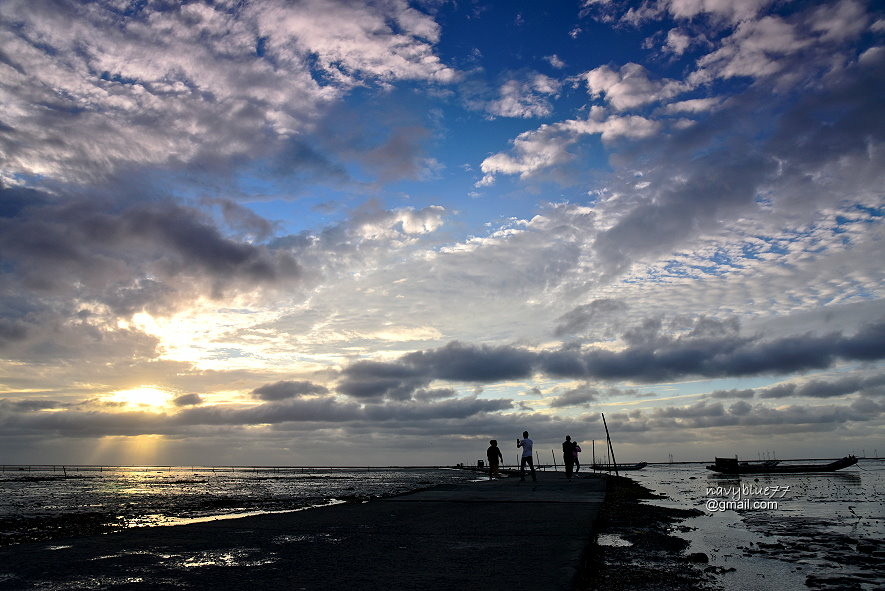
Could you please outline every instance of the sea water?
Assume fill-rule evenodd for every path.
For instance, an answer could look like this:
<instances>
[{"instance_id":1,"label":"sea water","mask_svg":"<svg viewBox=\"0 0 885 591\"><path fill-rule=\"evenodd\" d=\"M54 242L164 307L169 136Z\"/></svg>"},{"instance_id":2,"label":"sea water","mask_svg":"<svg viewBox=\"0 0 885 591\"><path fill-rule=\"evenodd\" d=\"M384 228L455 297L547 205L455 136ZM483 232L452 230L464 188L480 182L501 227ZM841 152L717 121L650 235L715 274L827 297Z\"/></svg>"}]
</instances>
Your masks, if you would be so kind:
<instances>
[{"instance_id":1,"label":"sea water","mask_svg":"<svg viewBox=\"0 0 885 591\"><path fill-rule=\"evenodd\" d=\"M674 534L690 541L689 553L700 552L709 556L708 571L718 573L719 584L726 590L757 589L782 591L816 589L885 589L885 461L861 459L857 465L830 473L747 475L739 477L719 475L698 464L651 465L643 470L623 474L667 498L648 502L664 506L699 509L703 514L674 525Z\"/></svg>"},{"instance_id":2,"label":"sea water","mask_svg":"<svg viewBox=\"0 0 885 591\"><path fill-rule=\"evenodd\" d=\"M170 525L280 511L298 510L343 501L357 501L403 493L434 485L472 480L476 474L460 470L432 468L333 468L155 467L6 467L0 471L0 545L114 531L131 527Z\"/></svg>"}]
</instances>

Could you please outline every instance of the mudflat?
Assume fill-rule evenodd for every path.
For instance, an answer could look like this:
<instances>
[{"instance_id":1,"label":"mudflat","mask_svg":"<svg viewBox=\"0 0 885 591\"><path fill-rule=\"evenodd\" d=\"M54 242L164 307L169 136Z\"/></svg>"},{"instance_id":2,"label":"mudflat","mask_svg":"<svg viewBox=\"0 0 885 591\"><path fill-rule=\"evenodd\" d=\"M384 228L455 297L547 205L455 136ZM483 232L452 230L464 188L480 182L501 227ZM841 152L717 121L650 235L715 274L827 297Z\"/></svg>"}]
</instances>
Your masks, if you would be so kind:
<instances>
[{"instance_id":1,"label":"mudflat","mask_svg":"<svg viewBox=\"0 0 885 591\"><path fill-rule=\"evenodd\" d=\"M132 529L110 534L15 545L0 549L0 589L190 589L383 590L454 589L458 591L530 589L536 591L572 589L582 557L593 539L592 526L605 496L605 479L590 477L567 480L562 473L538 472L538 482L521 482L518 477L437 487L404 495L358 503L346 503L289 513L279 513L177 526Z\"/></svg>"}]
</instances>

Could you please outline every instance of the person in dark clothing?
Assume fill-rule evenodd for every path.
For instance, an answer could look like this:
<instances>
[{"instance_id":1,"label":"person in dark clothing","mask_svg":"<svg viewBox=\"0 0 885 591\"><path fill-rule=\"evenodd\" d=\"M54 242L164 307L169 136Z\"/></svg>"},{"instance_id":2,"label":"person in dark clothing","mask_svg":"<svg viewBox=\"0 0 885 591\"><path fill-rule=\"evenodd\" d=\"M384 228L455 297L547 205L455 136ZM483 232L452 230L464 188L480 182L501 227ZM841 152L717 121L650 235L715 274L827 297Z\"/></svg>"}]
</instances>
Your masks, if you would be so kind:
<instances>
[{"instance_id":1,"label":"person in dark clothing","mask_svg":"<svg viewBox=\"0 0 885 591\"><path fill-rule=\"evenodd\" d=\"M489 467L489 478L491 479L499 475L498 474L499 464L504 460L500 449L497 445L497 441L493 439L490 441L490 445L487 449L487 456Z\"/></svg>"},{"instance_id":2,"label":"person in dark clothing","mask_svg":"<svg viewBox=\"0 0 885 591\"><path fill-rule=\"evenodd\" d=\"M575 454L576 443L572 442L570 435L567 435L562 445L563 458L565 466L566 476L570 480L572 477L573 471L576 453Z\"/></svg>"}]
</instances>

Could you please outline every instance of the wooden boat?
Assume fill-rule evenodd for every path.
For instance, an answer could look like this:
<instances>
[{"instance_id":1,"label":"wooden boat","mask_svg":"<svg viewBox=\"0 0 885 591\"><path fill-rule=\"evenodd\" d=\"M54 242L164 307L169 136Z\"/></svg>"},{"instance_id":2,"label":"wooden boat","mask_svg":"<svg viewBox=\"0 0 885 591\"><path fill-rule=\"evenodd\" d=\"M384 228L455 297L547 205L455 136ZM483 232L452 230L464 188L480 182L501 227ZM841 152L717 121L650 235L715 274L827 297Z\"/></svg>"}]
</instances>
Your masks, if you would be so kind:
<instances>
[{"instance_id":1,"label":"wooden boat","mask_svg":"<svg viewBox=\"0 0 885 591\"><path fill-rule=\"evenodd\" d=\"M637 462L639 463L627 464L591 464L591 469L599 471L621 471L640 470L644 468L648 465L647 462Z\"/></svg>"},{"instance_id":2,"label":"wooden boat","mask_svg":"<svg viewBox=\"0 0 885 591\"><path fill-rule=\"evenodd\" d=\"M771 460L760 462L740 462L735 458L715 458L715 464L706 466L708 470L724 474L769 474L802 473L831 472L856 464L858 460L855 456L850 455L826 464L783 464L778 460Z\"/></svg>"}]
</instances>

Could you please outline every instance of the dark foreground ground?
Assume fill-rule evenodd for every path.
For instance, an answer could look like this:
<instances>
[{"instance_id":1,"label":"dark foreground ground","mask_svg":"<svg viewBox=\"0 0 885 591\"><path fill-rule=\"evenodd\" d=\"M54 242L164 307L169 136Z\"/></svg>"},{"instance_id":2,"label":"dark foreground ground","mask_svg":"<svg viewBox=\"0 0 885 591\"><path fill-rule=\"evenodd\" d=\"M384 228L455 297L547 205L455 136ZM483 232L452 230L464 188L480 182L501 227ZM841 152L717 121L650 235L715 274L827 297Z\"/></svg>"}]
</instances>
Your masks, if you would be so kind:
<instances>
[{"instance_id":1,"label":"dark foreground ground","mask_svg":"<svg viewBox=\"0 0 885 591\"><path fill-rule=\"evenodd\" d=\"M642 503L639 501L657 498L652 492L627 478L610 476L605 478L607 485L607 494L594 526L597 535L604 538L613 536L626 545L591 544L583 557L574 588L579 591L665 591L669 590L704 591L718 589L718 567L707 565L708 557L702 554L687 554L689 542L673 534L681 527L678 522L701 513L696 510L664 508Z\"/></svg>"},{"instance_id":2,"label":"dark foreground ground","mask_svg":"<svg viewBox=\"0 0 885 591\"><path fill-rule=\"evenodd\" d=\"M0 547L0 589L253 589L386 591L429 589L535 591L572 589L593 538L593 525L605 496L605 478L566 479L562 473L539 473L539 483L519 482L519 478L439 487L406 495L362 503L348 503L291 513L273 514L181 526L134 529L113 533Z\"/></svg>"}]
</instances>

